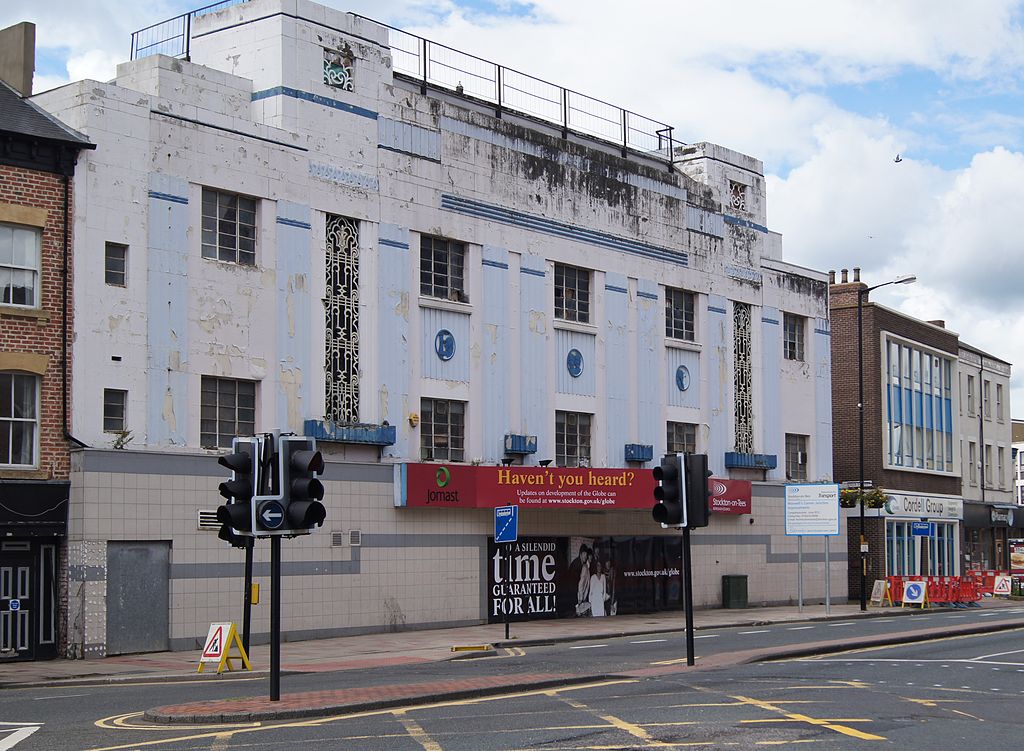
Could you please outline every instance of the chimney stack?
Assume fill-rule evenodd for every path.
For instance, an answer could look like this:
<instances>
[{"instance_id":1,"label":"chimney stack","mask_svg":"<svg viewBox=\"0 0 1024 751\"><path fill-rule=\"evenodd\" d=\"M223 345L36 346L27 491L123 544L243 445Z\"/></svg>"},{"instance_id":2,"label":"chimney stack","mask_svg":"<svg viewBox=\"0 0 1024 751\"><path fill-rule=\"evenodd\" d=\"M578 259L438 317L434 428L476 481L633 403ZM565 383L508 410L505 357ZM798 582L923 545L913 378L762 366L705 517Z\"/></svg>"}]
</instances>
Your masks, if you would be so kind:
<instances>
[{"instance_id":1,"label":"chimney stack","mask_svg":"<svg viewBox=\"0 0 1024 751\"><path fill-rule=\"evenodd\" d=\"M0 30L0 78L26 98L32 95L33 78L35 66L35 25L30 22L22 22Z\"/></svg>"}]
</instances>

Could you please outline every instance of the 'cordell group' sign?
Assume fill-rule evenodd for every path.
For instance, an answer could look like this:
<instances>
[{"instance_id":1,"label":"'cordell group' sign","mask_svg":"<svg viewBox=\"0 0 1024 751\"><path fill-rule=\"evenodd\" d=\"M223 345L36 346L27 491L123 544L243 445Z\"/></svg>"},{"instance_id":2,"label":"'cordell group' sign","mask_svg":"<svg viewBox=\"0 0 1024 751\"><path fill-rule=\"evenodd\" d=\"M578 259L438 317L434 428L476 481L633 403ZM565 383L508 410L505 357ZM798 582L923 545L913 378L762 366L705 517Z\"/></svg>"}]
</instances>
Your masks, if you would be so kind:
<instances>
[{"instance_id":1,"label":"'cordell group' sign","mask_svg":"<svg viewBox=\"0 0 1024 751\"><path fill-rule=\"evenodd\" d=\"M513 504L528 508L563 508L648 509L653 505L654 478L650 470L581 468L506 467L425 464L396 465L395 506L447 508L490 508ZM709 482L713 511L721 513L750 513L751 484L743 481L723 481L712 478Z\"/></svg>"}]
</instances>

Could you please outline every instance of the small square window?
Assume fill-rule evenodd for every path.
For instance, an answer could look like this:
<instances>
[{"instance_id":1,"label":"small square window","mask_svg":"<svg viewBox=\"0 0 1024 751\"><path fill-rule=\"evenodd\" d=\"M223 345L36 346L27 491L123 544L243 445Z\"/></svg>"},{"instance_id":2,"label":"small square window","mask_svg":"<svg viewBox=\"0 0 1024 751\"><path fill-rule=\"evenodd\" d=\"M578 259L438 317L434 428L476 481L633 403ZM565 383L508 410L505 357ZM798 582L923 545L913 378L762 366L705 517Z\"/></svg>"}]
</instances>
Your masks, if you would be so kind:
<instances>
[{"instance_id":1,"label":"small square window","mask_svg":"<svg viewBox=\"0 0 1024 751\"><path fill-rule=\"evenodd\" d=\"M554 270L555 318L563 320L589 324L590 318L590 270L560 264L556 264Z\"/></svg>"},{"instance_id":2,"label":"small square window","mask_svg":"<svg viewBox=\"0 0 1024 751\"><path fill-rule=\"evenodd\" d=\"M669 422L667 428L667 453L672 454L691 454L696 453L696 425L694 424L675 422Z\"/></svg>"},{"instance_id":3,"label":"small square window","mask_svg":"<svg viewBox=\"0 0 1024 751\"><path fill-rule=\"evenodd\" d=\"M591 441L592 415L587 413L556 411L556 464L560 467L591 467Z\"/></svg>"},{"instance_id":4,"label":"small square window","mask_svg":"<svg viewBox=\"0 0 1024 751\"><path fill-rule=\"evenodd\" d=\"M785 312L783 317L784 351L784 356L786 360L804 361L804 338L805 318Z\"/></svg>"},{"instance_id":5,"label":"small square window","mask_svg":"<svg viewBox=\"0 0 1024 751\"><path fill-rule=\"evenodd\" d=\"M121 244L110 242L105 243L105 283L108 285L126 287L126 270L128 246Z\"/></svg>"},{"instance_id":6,"label":"small square window","mask_svg":"<svg viewBox=\"0 0 1024 751\"><path fill-rule=\"evenodd\" d=\"M120 433L126 431L126 416L127 390L104 389L103 396L103 430L107 432Z\"/></svg>"},{"instance_id":7,"label":"small square window","mask_svg":"<svg viewBox=\"0 0 1024 751\"><path fill-rule=\"evenodd\" d=\"M422 295L459 302L468 302L465 285L464 273L465 267L465 247L463 243L436 237L421 236L420 277Z\"/></svg>"},{"instance_id":8,"label":"small square window","mask_svg":"<svg viewBox=\"0 0 1024 751\"><path fill-rule=\"evenodd\" d=\"M256 226L256 199L203 187L202 195L202 257L210 259L250 266L255 266Z\"/></svg>"},{"instance_id":9,"label":"small square window","mask_svg":"<svg viewBox=\"0 0 1024 751\"><path fill-rule=\"evenodd\" d=\"M421 459L425 461L440 461L461 462L465 460L465 420L466 402L437 399L422 399L421 404L420 436L421 440Z\"/></svg>"}]
</instances>

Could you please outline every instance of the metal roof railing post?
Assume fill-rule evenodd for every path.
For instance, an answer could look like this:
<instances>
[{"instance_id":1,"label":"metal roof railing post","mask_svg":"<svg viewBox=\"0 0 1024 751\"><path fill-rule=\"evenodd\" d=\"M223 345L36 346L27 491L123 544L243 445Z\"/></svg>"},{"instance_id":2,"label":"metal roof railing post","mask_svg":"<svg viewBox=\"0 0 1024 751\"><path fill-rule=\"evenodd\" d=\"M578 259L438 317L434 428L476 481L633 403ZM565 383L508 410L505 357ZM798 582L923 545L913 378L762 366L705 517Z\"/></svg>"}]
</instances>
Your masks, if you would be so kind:
<instances>
[{"instance_id":1,"label":"metal roof railing post","mask_svg":"<svg viewBox=\"0 0 1024 751\"><path fill-rule=\"evenodd\" d=\"M502 115L502 89L503 85L502 66L496 65L497 72L496 79L496 84L497 104L495 114L496 118L501 119Z\"/></svg>"},{"instance_id":2,"label":"metal roof railing post","mask_svg":"<svg viewBox=\"0 0 1024 751\"><path fill-rule=\"evenodd\" d=\"M620 114L622 129L622 145L621 154L623 158L627 157L628 137L628 111L620 108Z\"/></svg>"},{"instance_id":3,"label":"metal roof railing post","mask_svg":"<svg viewBox=\"0 0 1024 751\"><path fill-rule=\"evenodd\" d=\"M192 12L185 15L184 50L185 53L184 58L186 61L190 61L190 51L191 29Z\"/></svg>"},{"instance_id":4,"label":"metal roof railing post","mask_svg":"<svg viewBox=\"0 0 1024 751\"><path fill-rule=\"evenodd\" d=\"M422 41L421 49L423 72L421 83L421 94L425 95L427 90L428 71L429 61L429 43L425 38L420 40Z\"/></svg>"},{"instance_id":5,"label":"metal roof railing post","mask_svg":"<svg viewBox=\"0 0 1024 751\"><path fill-rule=\"evenodd\" d=\"M562 137L567 139L569 128L569 113L568 90L565 88L561 88L562 94L563 115L562 130Z\"/></svg>"}]
</instances>

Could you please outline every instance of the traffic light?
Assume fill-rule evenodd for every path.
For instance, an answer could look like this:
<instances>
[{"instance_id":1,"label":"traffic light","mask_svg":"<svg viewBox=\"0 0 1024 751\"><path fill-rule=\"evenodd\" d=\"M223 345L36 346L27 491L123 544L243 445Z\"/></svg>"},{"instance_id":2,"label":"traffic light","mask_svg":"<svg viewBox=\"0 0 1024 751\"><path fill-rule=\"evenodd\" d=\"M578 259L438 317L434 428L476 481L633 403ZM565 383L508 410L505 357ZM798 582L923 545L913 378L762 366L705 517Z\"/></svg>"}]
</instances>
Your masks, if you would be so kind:
<instances>
[{"instance_id":1,"label":"traffic light","mask_svg":"<svg viewBox=\"0 0 1024 751\"><path fill-rule=\"evenodd\" d=\"M294 534L308 532L315 526L321 526L326 518L326 510L321 502L324 496L324 486L317 476L324 471L325 466L322 454L316 448L314 439L300 436L280 436L279 443L280 490L284 516L283 531Z\"/></svg>"},{"instance_id":2,"label":"traffic light","mask_svg":"<svg viewBox=\"0 0 1024 751\"><path fill-rule=\"evenodd\" d=\"M254 528L253 509L253 497L259 485L259 453L260 439L253 437L244 437L232 439L232 453L219 457L217 463L231 470L231 478L219 484L219 492L228 502L217 509L216 518L222 524L218 537L237 547L245 547L242 537L251 536Z\"/></svg>"},{"instance_id":3,"label":"traffic light","mask_svg":"<svg viewBox=\"0 0 1024 751\"><path fill-rule=\"evenodd\" d=\"M654 498L659 502L652 508L652 515L655 521L667 526L687 526L687 511L685 501L685 487L682 474L683 470L682 455L678 454L670 454L663 457L660 466L652 468L654 479L660 484L654 490Z\"/></svg>"},{"instance_id":4,"label":"traffic light","mask_svg":"<svg viewBox=\"0 0 1024 751\"><path fill-rule=\"evenodd\" d=\"M685 458L685 477L687 514L687 526L691 528L708 526L710 511L710 495L708 491L708 478L712 475L708 468L708 459L706 454L687 454Z\"/></svg>"}]
</instances>

